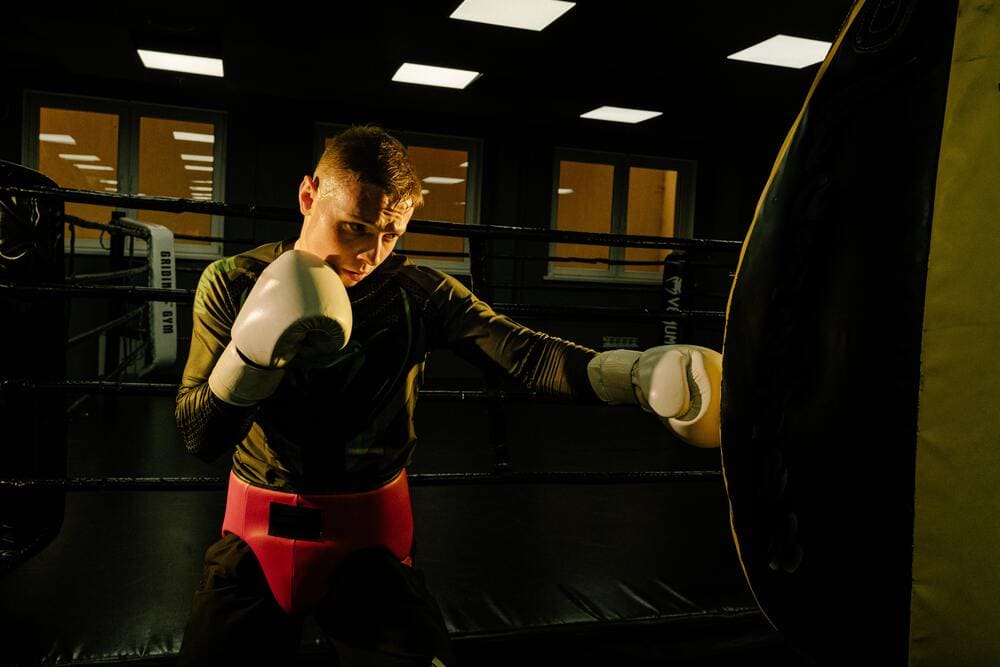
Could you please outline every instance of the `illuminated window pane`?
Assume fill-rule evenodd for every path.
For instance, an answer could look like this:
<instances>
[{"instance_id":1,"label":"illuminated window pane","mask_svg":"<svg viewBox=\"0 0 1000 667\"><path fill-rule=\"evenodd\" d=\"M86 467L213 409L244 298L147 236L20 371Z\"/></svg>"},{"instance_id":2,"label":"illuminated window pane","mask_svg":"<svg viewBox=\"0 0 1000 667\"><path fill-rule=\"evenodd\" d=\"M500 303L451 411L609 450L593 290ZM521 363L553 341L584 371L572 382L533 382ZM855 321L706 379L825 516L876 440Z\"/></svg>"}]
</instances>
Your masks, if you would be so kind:
<instances>
[{"instance_id":1,"label":"illuminated window pane","mask_svg":"<svg viewBox=\"0 0 1000 667\"><path fill-rule=\"evenodd\" d=\"M415 218L464 224L466 219L466 205L468 182L468 167L469 155L467 151L411 145L407 148L410 159L423 183L424 206L415 213ZM411 233L407 233L403 238L403 248L407 251L424 251L450 253L463 253L465 249L465 238ZM461 258L438 256L453 261Z\"/></svg>"},{"instance_id":2,"label":"illuminated window pane","mask_svg":"<svg viewBox=\"0 0 1000 667\"><path fill-rule=\"evenodd\" d=\"M140 121L138 192L150 196L180 197L188 199L206 197L216 201L217 188L212 143L176 139L175 132L181 132L215 136L214 124L161 118L142 117ZM174 213L144 210L138 213L141 220L166 226L176 234L211 235L211 215L195 213ZM202 241L185 241L202 244L207 243Z\"/></svg>"},{"instance_id":3,"label":"illuminated window pane","mask_svg":"<svg viewBox=\"0 0 1000 667\"><path fill-rule=\"evenodd\" d=\"M676 200L677 171L667 170L631 167L629 173L629 184L626 234L637 235L670 237L674 236L674 231ZM625 248L625 259L631 261L662 261L670 250L659 249ZM626 270L660 273L662 269L656 265L628 265Z\"/></svg>"},{"instance_id":4,"label":"illuminated window pane","mask_svg":"<svg viewBox=\"0 0 1000 667\"><path fill-rule=\"evenodd\" d=\"M567 161L560 161L556 229L583 232L609 233L611 229L614 165ZM553 255L564 257L598 258L609 259L609 247L566 243L556 243ZM557 267L581 267L606 269L608 264L565 261L552 262Z\"/></svg>"},{"instance_id":5,"label":"illuminated window pane","mask_svg":"<svg viewBox=\"0 0 1000 667\"><path fill-rule=\"evenodd\" d=\"M38 157L38 170L55 181L60 188L90 190L101 192L118 192L118 145L119 123L117 114L111 114L41 107L39 121ZM113 208L85 204L66 203L65 213L94 222L108 223ZM78 227L76 233L77 238L98 238L102 232Z\"/></svg>"}]
</instances>

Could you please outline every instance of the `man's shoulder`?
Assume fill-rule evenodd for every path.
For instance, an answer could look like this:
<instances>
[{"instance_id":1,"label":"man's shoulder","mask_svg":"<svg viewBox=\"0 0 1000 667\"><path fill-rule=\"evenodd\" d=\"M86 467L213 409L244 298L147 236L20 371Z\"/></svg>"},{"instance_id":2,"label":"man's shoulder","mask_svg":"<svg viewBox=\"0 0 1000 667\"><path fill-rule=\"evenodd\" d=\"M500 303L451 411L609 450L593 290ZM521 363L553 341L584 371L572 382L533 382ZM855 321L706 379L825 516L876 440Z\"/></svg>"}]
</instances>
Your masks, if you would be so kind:
<instances>
[{"instance_id":1,"label":"man's shoulder","mask_svg":"<svg viewBox=\"0 0 1000 667\"><path fill-rule=\"evenodd\" d=\"M280 255L293 247L295 241L289 240L283 240L262 245L231 257L236 267L246 270L262 269L271 263Z\"/></svg>"},{"instance_id":2,"label":"man's shoulder","mask_svg":"<svg viewBox=\"0 0 1000 667\"><path fill-rule=\"evenodd\" d=\"M222 275L232 280L242 274L257 274L273 261L283 252L289 248L288 241L280 241L262 245L250 250L234 255L223 257L211 263L205 270L205 276L210 278Z\"/></svg>"},{"instance_id":3,"label":"man's shoulder","mask_svg":"<svg viewBox=\"0 0 1000 667\"><path fill-rule=\"evenodd\" d=\"M195 296L194 307L197 312L204 312L207 307L207 301L223 298L226 293L232 295L246 291L256 280L260 273L279 255L289 247L287 241L269 243L239 254L223 257L213 261L204 269L199 280Z\"/></svg>"},{"instance_id":4,"label":"man's shoulder","mask_svg":"<svg viewBox=\"0 0 1000 667\"><path fill-rule=\"evenodd\" d=\"M444 286L461 286L461 282L453 276L438 269L429 266L412 263L408 258L402 262L396 270L396 274L404 284L409 284L429 295L439 290Z\"/></svg>"}]
</instances>

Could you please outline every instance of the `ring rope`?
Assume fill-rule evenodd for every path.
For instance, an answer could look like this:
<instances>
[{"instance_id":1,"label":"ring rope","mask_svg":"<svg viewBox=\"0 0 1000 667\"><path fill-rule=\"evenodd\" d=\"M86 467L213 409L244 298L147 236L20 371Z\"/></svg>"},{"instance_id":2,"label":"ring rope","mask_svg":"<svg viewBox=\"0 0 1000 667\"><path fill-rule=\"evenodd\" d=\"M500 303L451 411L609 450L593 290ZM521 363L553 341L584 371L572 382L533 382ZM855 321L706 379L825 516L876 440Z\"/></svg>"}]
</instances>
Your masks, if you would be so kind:
<instances>
[{"instance_id":1,"label":"ring rope","mask_svg":"<svg viewBox=\"0 0 1000 667\"><path fill-rule=\"evenodd\" d=\"M598 485L716 481L721 479L721 470L688 469L680 470L610 472L579 472L573 471L527 472L417 473L406 475L410 486L436 487L445 486L521 484L529 485L538 484ZM0 478L0 490L23 490L52 489L81 492L109 490L150 491L225 490L229 477L68 477L38 479Z\"/></svg>"}]
</instances>

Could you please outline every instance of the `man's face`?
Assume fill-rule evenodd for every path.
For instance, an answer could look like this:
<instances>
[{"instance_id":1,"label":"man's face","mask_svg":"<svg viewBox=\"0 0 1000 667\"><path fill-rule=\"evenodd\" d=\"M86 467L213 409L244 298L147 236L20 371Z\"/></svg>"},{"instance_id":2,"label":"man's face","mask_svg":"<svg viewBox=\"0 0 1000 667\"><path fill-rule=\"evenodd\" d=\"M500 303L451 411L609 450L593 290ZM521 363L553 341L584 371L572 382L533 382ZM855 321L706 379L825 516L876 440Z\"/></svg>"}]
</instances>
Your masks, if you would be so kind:
<instances>
[{"instance_id":1,"label":"man's face","mask_svg":"<svg viewBox=\"0 0 1000 667\"><path fill-rule=\"evenodd\" d=\"M338 179L332 187L306 175L299 189L300 209L304 217L302 230L295 248L316 254L337 271L347 288L355 285L366 277L387 258L404 232L414 210L410 202L406 201L391 205L383 190L378 187L352 179Z\"/></svg>"}]
</instances>

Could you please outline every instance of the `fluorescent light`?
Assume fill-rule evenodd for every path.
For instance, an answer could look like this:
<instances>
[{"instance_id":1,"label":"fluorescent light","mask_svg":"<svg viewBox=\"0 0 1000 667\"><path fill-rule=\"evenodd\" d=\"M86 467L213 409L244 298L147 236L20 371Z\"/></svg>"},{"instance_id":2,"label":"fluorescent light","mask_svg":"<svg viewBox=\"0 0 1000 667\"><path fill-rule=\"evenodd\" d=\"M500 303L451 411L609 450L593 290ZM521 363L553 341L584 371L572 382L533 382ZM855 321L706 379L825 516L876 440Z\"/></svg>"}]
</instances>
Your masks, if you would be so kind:
<instances>
[{"instance_id":1,"label":"fluorescent light","mask_svg":"<svg viewBox=\"0 0 1000 667\"><path fill-rule=\"evenodd\" d=\"M482 74L472 71L408 63L404 63L392 77L393 81L459 89L463 89Z\"/></svg>"},{"instance_id":2,"label":"fluorescent light","mask_svg":"<svg viewBox=\"0 0 1000 667\"><path fill-rule=\"evenodd\" d=\"M200 171L211 172L213 171L213 167L208 166L194 165L184 165L185 170L196 171Z\"/></svg>"},{"instance_id":3,"label":"fluorescent light","mask_svg":"<svg viewBox=\"0 0 1000 667\"><path fill-rule=\"evenodd\" d=\"M75 163L74 166L83 170L104 171L114 171L113 167L102 165L95 165L89 164Z\"/></svg>"},{"instance_id":4,"label":"fluorescent light","mask_svg":"<svg viewBox=\"0 0 1000 667\"><path fill-rule=\"evenodd\" d=\"M556 0L505 0L501 3L494 0L464 0L449 18L537 31L542 30L575 5L575 3Z\"/></svg>"},{"instance_id":5,"label":"fluorescent light","mask_svg":"<svg viewBox=\"0 0 1000 667\"><path fill-rule=\"evenodd\" d=\"M823 61L831 46L831 42L800 38L779 34L767 40L727 56L728 59L800 69Z\"/></svg>"},{"instance_id":6,"label":"fluorescent light","mask_svg":"<svg viewBox=\"0 0 1000 667\"><path fill-rule=\"evenodd\" d=\"M96 155L78 154L67 154L61 153L57 155L63 159L74 161L87 162L99 162L100 158Z\"/></svg>"},{"instance_id":7,"label":"fluorescent light","mask_svg":"<svg viewBox=\"0 0 1000 667\"><path fill-rule=\"evenodd\" d=\"M39 140L43 142L47 142L70 145L76 145L75 139L70 135L65 134L43 133L39 133Z\"/></svg>"},{"instance_id":8,"label":"fluorescent light","mask_svg":"<svg viewBox=\"0 0 1000 667\"><path fill-rule=\"evenodd\" d=\"M192 185L189 189L193 192L206 192L211 193L213 190L213 188L208 186L196 186Z\"/></svg>"},{"instance_id":9,"label":"fluorescent light","mask_svg":"<svg viewBox=\"0 0 1000 667\"><path fill-rule=\"evenodd\" d=\"M116 187L106 187L102 189L105 191L112 192L116 192L118 191Z\"/></svg>"},{"instance_id":10,"label":"fluorescent light","mask_svg":"<svg viewBox=\"0 0 1000 667\"><path fill-rule=\"evenodd\" d=\"M175 140L199 142L204 143L214 143L214 135L212 134L181 131L173 131L173 136Z\"/></svg>"},{"instance_id":11,"label":"fluorescent light","mask_svg":"<svg viewBox=\"0 0 1000 667\"><path fill-rule=\"evenodd\" d=\"M422 189L421 191L422 195L426 195L430 193L430 190L426 189Z\"/></svg>"},{"instance_id":12,"label":"fluorescent light","mask_svg":"<svg viewBox=\"0 0 1000 667\"><path fill-rule=\"evenodd\" d=\"M462 183L465 179L433 176L429 176L422 179L423 182L431 184L435 184L452 185Z\"/></svg>"},{"instance_id":13,"label":"fluorescent light","mask_svg":"<svg viewBox=\"0 0 1000 667\"><path fill-rule=\"evenodd\" d=\"M558 188L557 192L560 195L573 194L574 190L570 188Z\"/></svg>"},{"instance_id":14,"label":"fluorescent light","mask_svg":"<svg viewBox=\"0 0 1000 667\"><path fill-rule=\"evenodd\" d=\"M456 201L458 202L454 202L454 204L459 206L463 206L467 203L464 201Z\"/></svg>"},{"instance_id":15,"label":"fluorescent light","mask_svg":"<svg viewBox=\"0 0 1000 667\"><path fill-rule=\"evenodd\" d=\"M468 168L469 163L468 162L467 160L459 165L460 168Z\"/></svg>"},{"instance_id":16,"label":"fluorescent light","mask_svg":"<svg viewBox=\"0 0 1000 667\"><path fill-rule=\"evenodd\" d=\"M662 115L663 112L607 106L603 106L580 115L581 118L628 123L637 123Z\"/></svg>"},{"instance_id":17,"label":"fluorescent light","mask_svg":"<svg viewBox=\"0 0 1000 667\"><path fill-rule=\"evenodd\" d=\"M104 184L117 186L119 182L115 179L99 179L99 182Z\"/></svg>"},{"instance_id":18,"label":"fluorescent light","mask_svg":"<svg viewBox=\"0 0 1000 667\"><path fill-rule=\"evenodd\" d=\"M214 162L214 157L210 155L184 154L181 154L181 159L186 161L199 162Z\"/></svg>"},{"instance_id":19,"label":"fluorescent light","mask_svg":"<svg viewBox=\"0 0 1000 667\"><path fill-rule=\"evenodd\" d=\"M138 49L137 52L146 68L181 72L218 77L224 77L223 64L222 59Z\"/></svg>"},{"instance_id":20,"label":"fluorescent light","mask_svg":"<svg viewBox=\"0 0 1000 667\"><path fill-rule=\"evenodd\" d=\"M212 185L214 180L210 179L194 179L190 182L196 184L203 184Z\"/></svg>"}]
</instances>

